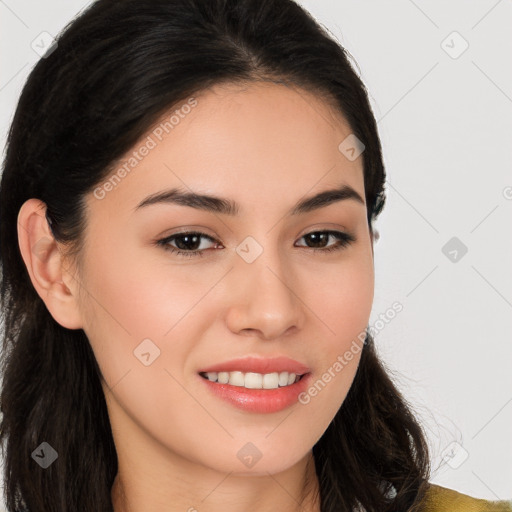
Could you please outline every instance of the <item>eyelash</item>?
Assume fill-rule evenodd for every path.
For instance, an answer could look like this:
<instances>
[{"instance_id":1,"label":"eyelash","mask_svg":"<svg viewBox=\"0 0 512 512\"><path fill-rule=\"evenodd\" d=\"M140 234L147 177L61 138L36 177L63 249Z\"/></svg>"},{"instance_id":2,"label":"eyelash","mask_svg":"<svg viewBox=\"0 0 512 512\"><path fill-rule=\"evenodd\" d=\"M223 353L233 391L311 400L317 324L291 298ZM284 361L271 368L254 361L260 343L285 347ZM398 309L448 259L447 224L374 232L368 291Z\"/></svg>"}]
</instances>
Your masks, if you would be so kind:
<instances>
[{"instance_id":1,"label":"eyelash","mask_svg":"<svg viewBox=\"0 0 512 512\"><path fill-rule=\"evenodd\" d=\"M156 241L156 245L160 246L165 250L180 256L189 257L198 256L203 257L206 250L207 249L190 251L184 251L173 247L169 245L170 241L184 236L195 235L205 238L213 242L217 242L215 239L203 233L193 231L187 232L177 233L165 238ZM338 231L326 230L321 231L312 231L302 236L301 239L309 235L322 233L331 235L337 239L339 243L326 248L317 248L311 247L310 249L316 252L326 253L343 249L352 243L356 241L356 238L350 234ZM301 247L308 248L308 247L301 246Z\"/></svg>"}]
</instances>

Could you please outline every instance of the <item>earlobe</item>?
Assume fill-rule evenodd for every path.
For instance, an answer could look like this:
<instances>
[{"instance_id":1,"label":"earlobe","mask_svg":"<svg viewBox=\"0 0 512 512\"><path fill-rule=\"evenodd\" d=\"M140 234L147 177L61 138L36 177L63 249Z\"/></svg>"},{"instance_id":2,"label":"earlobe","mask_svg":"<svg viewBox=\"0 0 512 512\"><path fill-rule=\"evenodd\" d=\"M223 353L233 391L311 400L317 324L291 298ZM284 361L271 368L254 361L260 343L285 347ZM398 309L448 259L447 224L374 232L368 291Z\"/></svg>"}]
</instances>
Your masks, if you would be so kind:
<instances>
[{"instance_id":1,"label":"earlobe","mask_svg":"<svg viewBox=\"0 0 512 512\"><path fill-rule=\"evenodd\" d=\"M79 329L83 327L77 300L77 283L65 268L63 258L57 242L54 238L45 215L46 211L45 203L32 197L24 203L20 209L17 222L18 240L20 251L32 283L36 291L43 301L53 318L62 326L69 329ZM69 282L69 286L65 283L64 278Z\"/></svg>"}]
</instances>

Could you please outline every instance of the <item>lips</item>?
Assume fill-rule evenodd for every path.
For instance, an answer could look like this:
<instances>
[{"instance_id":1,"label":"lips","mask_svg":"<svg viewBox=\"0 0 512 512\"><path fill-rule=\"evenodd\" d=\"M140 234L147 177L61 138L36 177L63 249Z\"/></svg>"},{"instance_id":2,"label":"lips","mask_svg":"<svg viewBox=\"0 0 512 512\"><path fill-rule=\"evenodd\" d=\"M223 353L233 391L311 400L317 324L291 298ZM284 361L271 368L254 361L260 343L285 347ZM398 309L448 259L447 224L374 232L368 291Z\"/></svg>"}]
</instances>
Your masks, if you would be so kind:
<instances>
[{"instance_id":1,"label":"lips","mask_svg":"<svg viewBox=\"0 0 512 512\"><path fill-rule=\"evenodd\" d=\"M239 371L245 373L251 372L256 373L265 374L277 372L283 372L294 373L297 375L303 375L311 371L306 365L285 356L280 356L273 358L266 358L248 357L231 360L206 367L201 369L198 373L219 372L230 372Z\"/></svg>"},{"instance_id":2,"label":"lips","mask_svg":"<svg viewBox=\"0 0 512 512\"><path fill-rule=\"evenodd\" d=\"M296 382L290 385L273 389L253 389L215 382L199 377L198 378L204 388L209 395L207 396L217 398L235 408L249 413L266 414L278 412L294 405L298 402L298 398L310 385L312 378L312 373L307 373Z\"/></svg>"}]
</instances>

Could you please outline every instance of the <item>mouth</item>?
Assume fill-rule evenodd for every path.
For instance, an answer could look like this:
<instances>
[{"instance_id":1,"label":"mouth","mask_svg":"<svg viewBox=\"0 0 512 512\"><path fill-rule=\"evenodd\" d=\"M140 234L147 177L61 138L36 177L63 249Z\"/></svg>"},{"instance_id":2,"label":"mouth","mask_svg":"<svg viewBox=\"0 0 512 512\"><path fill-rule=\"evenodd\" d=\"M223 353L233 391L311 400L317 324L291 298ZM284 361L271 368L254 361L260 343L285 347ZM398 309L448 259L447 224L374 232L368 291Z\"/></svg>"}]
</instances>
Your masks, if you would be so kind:
<instances>
[{"instance_id":1,"label":"mouth","mask_svg":"<svg viewBox=\"0 0 512 512\"><path fill-rule=\"evenodd\" d=\"M275 413L297 404L300 395L311 385L312 377L312 372L300 374L285 371L262 374L251 372L232 371L228 372L199 372L198 377L200 381L204 383L206 392L212 397L218 398L222 401L244 412L262 414Z\"/></svg>"},{"instance_id":2,"label":"mouth","mask_svg":"<svg viewBox=\"0 0 512 512\"><path fill-rule=\"evenodd\" d=\"M312 377L311 369L305 364L283 355L275 357L259 357L253 355L242 358L234 359L198 369L198 379L204 383L204 388L210 397L215 397L239 409L253 413L271 413L283 410L297 403L299 395L304 392L310 384Z\"/></svg>"},{"instance_id":3,"label":"mouth","mask_svg":"<svg viewBox=\"0 0 512 512\"><path fill-rule=\"evenodd\" d=\"M251 372L231 371L233 372L198 372L201 377L213 383L223 384L250 389L257 389L268 390L288 387L300 381L308 373L298 374L288 371L267 373L266 374Z\"/></svg>"}]
</instances>

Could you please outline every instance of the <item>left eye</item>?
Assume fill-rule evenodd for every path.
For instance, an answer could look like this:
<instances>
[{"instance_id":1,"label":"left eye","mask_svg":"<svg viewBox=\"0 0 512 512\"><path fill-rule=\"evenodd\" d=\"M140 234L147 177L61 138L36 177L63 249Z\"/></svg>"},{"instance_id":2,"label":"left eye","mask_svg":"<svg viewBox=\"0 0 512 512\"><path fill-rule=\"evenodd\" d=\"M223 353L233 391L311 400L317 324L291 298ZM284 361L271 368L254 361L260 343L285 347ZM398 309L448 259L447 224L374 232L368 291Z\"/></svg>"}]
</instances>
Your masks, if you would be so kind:
<instances>
[{"instance_id":1,"label":"left eye","mask_svg":"<svg viewBox=\"0 0 512 512\"><path fill-rule=\"evenodd\" d=\"M198 232L188 232L184 233L178 233L157 241L157 244L163 246L164 249L184 256L197 256L195 255L203 256L204 246L200 250L201 244L201 239L206 239L212 242L216 242L216 240L206 234ZM177 248L169 244L175 241Z\"/></svg>"},{"instance_id":2,"label":"left eye","mask_svg":"<svg viewBox=\"0 0 512 512\"><path fill-rule=\"evenodd\" d=\"M156 244L163 247L166 250L179 255L187 257L196 256L204 256L204 252L207 248L201 247L201 240L205 239L219 246L219 242L210 236L200 232L185 232L172 235L168 237L158 240ZM305 239L316 244L320 243L321 247L305 247L316 251L327 252L336 250L340 250L349 245L356 240L354 236L344 232L328 230L329 231L314 231L302 236L301 239ZM322 243L328 241L332 237L339 243L325 247ZM176 246L170 245L175 242Z\"/></svg>"}]
</instances>

